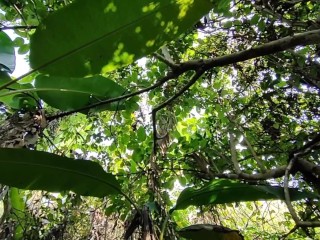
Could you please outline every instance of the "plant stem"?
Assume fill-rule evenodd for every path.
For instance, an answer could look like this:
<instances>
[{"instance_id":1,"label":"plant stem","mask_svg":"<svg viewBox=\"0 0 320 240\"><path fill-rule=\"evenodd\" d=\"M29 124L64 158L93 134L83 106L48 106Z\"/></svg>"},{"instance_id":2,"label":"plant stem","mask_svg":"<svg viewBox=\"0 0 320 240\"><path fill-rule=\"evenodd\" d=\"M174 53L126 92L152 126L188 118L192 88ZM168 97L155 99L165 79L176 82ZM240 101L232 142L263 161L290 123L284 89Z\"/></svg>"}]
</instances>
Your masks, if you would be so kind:
<instances>
[{"instance_id":1,"label":"plant stem","mask_svg":"<svg viewBox=\"0 0 320 240\"><path fill-rule=\"evenodd\" d=\"M167 225L168 221L170 217L170 213L169 215L168 213L163 223L161 230L161 232L159 240L163 240L164 235Z\"/></svg>"}]
</instances>

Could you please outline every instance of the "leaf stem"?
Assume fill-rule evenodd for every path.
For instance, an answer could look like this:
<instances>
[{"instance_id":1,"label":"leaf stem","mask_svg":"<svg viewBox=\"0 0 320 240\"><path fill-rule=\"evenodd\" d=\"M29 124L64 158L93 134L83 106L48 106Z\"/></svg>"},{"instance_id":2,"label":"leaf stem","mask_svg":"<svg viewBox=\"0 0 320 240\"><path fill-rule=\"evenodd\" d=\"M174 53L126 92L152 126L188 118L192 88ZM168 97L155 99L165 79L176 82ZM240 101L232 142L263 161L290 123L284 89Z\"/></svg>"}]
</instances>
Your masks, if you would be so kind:
<instances>
[{"instance_id":1,"label":"leaf stem","mask_svg":"<svg viewBox=\"0 0 320 240\"><path fill-rule=\"evenodd\" d=\"M169 215L168 213L162 225L160 236L159 240L163 240L165 231L167 226L168 221L170 217L170 213Z\"/></svg>"}]
</instances>

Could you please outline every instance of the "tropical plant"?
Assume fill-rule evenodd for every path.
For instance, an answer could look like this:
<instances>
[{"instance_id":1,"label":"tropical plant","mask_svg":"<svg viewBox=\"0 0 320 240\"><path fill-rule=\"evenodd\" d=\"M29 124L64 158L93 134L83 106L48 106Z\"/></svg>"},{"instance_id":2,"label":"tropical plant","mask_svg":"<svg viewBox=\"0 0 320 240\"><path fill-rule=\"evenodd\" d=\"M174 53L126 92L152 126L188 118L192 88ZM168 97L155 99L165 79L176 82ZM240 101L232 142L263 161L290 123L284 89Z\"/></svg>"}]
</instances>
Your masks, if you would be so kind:
<instances>
[{"instance_id":1,"label":"tropical plant","mask_svg":"<svg viewBox=\"0 0 320 240\"><path fill-rule=\"evenodd\" d=\"M320 80L320 4L315 0L274 1L270 0L196 0L142 0L138 1L88 0L0 0L0 167L1 199L0 239L7 239L209 239L252 239L305 238L316 239L320 225L319 183L320 173L319 153L320 139ZM25 55L32 70L18 76L13 73L17 66L18 55Z\"/></svg>"}]
</instances>

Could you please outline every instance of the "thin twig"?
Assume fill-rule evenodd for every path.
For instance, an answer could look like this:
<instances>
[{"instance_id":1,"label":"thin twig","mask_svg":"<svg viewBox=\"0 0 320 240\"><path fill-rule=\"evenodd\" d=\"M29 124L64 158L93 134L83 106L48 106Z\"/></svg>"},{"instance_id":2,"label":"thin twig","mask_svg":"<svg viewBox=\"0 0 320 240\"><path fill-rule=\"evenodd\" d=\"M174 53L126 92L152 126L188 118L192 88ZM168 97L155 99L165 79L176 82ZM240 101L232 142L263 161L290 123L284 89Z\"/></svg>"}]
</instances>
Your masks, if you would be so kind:
<instances>
[{"instance_id":1,"label":"thin twig","mask_svg":"<svg viewBox=\"0 0 320 240\"><path fill-rule=\"evenodd\" d=\"M62 151L57 147L49 137L50 136L45 135L47 134L42 133L44 138L57 150L60 154L64 155Z\"/></svg>"},{"instance_id":2,"label":"thin twig","mask_svg":"<svg viewBox=\"0 0 320 240\"><path fill-rule=\"evenodd\" d=\"M280 237L281 240L285 240L289 235L296 231L299 227L297 225L296 224L289 232L285 234Z\"/></svg>"},{"instance_id":3,"label":"thin twig","mask_svg":"<svg viewBox=\"0 0 320 240\"><path fill-rule=\"evenodd\" d=\"M20 25L22 26L6 26L0 27L0 31L9 30L13 30L20 29L29 30L27 31L34 29L35 29L38 27L36 26L31 25L33 26L26 26Z\"/></svg>"},{"instance_id":4,"label":"thin twig","mask_svg":"<svg viewBox=\"0 0 320 240\"><path fill-rule=\"evenodd\" d=\"M156 53L152 54L152 55L159 60L167 65L174 70L175 69L179 67L179 65L171 61L160 54Z\"/></svg>"},{"instance_id":5,"label":"thin twig","mask_svg":"<svg viewBox=\"0 0 320 240\"><path fill-rule=\"evenodd\" d=\"M22 13L15 3L11 2L11 0L9 0L13 7L17 12L19 16L20 16L25 25L27 25L27 22Z\"/></svg>"}]
</instances>

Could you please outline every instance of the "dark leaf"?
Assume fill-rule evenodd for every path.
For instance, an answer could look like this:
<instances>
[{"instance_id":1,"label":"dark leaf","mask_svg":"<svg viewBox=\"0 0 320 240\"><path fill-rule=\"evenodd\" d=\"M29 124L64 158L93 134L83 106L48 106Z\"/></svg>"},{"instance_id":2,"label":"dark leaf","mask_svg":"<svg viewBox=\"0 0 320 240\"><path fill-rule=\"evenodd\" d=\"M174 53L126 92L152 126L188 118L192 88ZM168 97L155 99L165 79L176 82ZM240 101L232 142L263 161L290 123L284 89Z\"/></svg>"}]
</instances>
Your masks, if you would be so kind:
<instances>
[{"instance_id":1,"label":"dark leaf","mask_svg":"<svg viewBox=\"0 0 320 240\"><path fill-rule=\"evenodd\" d=\"M192 205L197 206L213 204L220 204L247 201L270 200L279 199L284 200L284 190L282 187L265 185L252 185L224 179L218 179L220 180L215 180L198 189L191 187L183 190L178 198L176 205L171 211L171 212L175 210L184 209ZM319 196L315 194L305 191L301 192L296 189L290 189L290 197L292 201L300 200L306 198L318 198Z\"/></svg>"},{"instance_id":2,"label":"dark leaf","mask_svg":"<svg viewBox=\"0 0 320 240\"><path fill-rule=\"evenodd\" d=\"M112 194L121 193L120 185L112 174L105 172L99 164L88 160L76 160L44 152L22 149L0 148L0 183L23 189L34 190L44 190L54 192L66 191L70 190L78 194L83 195L99 197L103 197Z\"/></svg>"}]
</instances>

